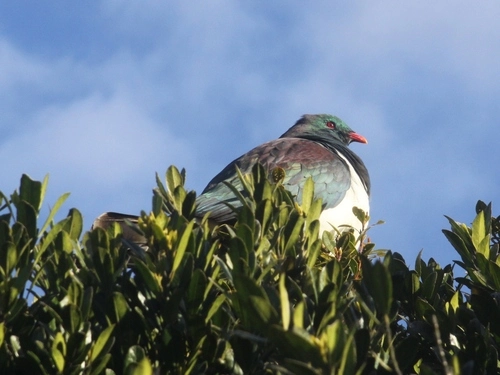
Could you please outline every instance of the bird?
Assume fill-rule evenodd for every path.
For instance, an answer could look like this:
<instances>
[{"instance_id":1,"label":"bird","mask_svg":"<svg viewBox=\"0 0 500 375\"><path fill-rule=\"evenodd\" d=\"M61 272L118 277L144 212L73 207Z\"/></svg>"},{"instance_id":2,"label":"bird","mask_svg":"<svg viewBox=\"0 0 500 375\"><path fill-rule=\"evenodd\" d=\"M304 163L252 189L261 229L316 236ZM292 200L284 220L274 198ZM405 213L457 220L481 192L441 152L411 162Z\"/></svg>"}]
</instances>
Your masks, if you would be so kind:
<instances>
[{"instance_id":1,"label":"bird","mask_svg":"<svg viewBox=\"0 0 500 375\"><path fill-rule=\"evenodd\" d=\"M346 123L336 116L325 114L305 114L296 123L277 139L266 142L254 148L231 162L210 181L196 200L196 216L201 218L208 214L210 220L218 224L234 222L237 210L242 204L227 183L242 192L243 188L237 173L237 168L244 174L250 173L255 163L260 163L270 175L277 167L284 172L282 183L300 203L302 191L307 180L310 176L314 183L315 198L321 198L323 207L320 217L320 232L352 228L359 233L363 229L363 225L352 211L354 206L369 214L370 189L371 187L369 173L361 158L347 147L353 142L368 144L366 138L352 130ZM137 221L137 216L108 212L99 216L92 226L106 228L113 222L118 222L123 228L126 221ZM130 234L130 241L139 242L135 232Z\"/></svg>"}]
</instances>

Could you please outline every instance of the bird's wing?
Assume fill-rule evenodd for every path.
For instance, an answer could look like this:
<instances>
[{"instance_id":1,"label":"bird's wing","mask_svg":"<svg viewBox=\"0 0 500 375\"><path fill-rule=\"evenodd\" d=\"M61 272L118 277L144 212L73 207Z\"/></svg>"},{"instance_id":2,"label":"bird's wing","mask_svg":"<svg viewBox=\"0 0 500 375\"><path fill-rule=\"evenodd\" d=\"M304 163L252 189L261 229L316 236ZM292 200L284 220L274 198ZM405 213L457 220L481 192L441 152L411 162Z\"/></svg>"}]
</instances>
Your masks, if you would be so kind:
<instances>
[{"instance_id":1,"label":"bird's wing","mask_svg":"<svg viewBox=\"0 0 500 375\"><path fill-rule=\"evenodd\" d=\"M338 155L318 143L309 140L297 138L280 138L257 147L232 162L211 180L203 192L197 199L197 215L202 216L209 212L211 219L217 222L224 222L234 220L236 215L228 205L238 208L242 205L224 181L229 183L242 192L242 187L236 173L236 165L244 174L249 173L255 163L260 162L269 173L279 166L286 173L282 184L295 195L300 203L304 184L308 177L312 177L315 184L315 196L322 199L324 208L333 208L342 200L350 186L351 178L349 168L344 160Z\"/></svg>"}]
</instances>

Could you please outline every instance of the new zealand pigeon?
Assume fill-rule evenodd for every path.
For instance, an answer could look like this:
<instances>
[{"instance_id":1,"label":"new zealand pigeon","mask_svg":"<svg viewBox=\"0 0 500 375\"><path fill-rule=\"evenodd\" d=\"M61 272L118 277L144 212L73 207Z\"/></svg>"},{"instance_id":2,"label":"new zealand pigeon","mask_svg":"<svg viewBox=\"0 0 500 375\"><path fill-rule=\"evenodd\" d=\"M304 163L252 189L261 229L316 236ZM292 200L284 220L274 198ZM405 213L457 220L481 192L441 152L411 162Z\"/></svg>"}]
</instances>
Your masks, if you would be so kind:
<instances>
[{"instance_id":1,"label":"new zealand pigeon","mask_svg":"<svg viewBox=\"0 0 500 375\"><path fill-rule=\"evenodd\" d=\"M352 211L352 207L357 207L369 213L370 178L363 161L347 147L352 142L368 143L366 139L352 130L339 118L331 115L321 114L319 115L305 115L278 139L264 143L229 163L225 168L210 181L197 200L197 216L202 217L209 212L211 221L218 223L229 222L235 220L235 213L225 202L237 208L242 205L231 190L224 182L228 182L240 190L241 185L236 172L236 165L243 174L250 172L254 164L261 163L270 173L278 167L283 169L285 173L283 184L301 202L301 193L305 182L310 175L315 183L315 196L321 198L324 206L320 219L320 231L332 230L332 226L340 229L344 225L352 226L357 231L361 231L361 224ZM125 218L133 221L137 217L109 212L102 215L94 221L94 226L106 227L112 222L123 222ZM138 239L130 238L134 243Z\"/></svg>"}]
</instances>

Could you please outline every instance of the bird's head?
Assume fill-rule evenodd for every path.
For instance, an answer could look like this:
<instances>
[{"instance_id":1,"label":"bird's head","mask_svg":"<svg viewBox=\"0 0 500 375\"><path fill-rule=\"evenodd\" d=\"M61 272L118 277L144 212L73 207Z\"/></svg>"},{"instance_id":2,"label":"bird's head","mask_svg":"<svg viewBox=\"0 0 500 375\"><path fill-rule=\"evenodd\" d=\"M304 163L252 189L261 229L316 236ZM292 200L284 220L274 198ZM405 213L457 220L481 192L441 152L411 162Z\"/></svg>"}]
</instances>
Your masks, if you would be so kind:
<instances>
[{"instance_id":1,"label":"bird's head","mask_svg":"<svg viewBox=\"0 0 500 375\"><path fill-rule=\"evenodd\" d=\"M326 114L320 114L316 115L305 115L297 121L295 125L282 135L282 137L292 137L312 139L321 139L333 141L338 141L348 146L352 142L368 143L367 142L366 138L355 132L344 122L339 118L335 116Z\"/></svg>"}]
</instances>

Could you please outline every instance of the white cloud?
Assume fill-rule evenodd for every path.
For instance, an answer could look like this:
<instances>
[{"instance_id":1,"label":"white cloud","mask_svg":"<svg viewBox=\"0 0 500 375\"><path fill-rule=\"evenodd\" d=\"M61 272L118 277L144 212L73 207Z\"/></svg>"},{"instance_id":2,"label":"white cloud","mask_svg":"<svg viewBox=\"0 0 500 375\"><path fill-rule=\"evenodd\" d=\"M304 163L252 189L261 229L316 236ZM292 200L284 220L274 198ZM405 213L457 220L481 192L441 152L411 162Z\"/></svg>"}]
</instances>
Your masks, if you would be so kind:
<instances>
[{"instance_id":1,"label":"white cloud","mask_svg":"<svg viewBox=\"0 0 500 375\"><path fill-rule=\"evenodd\" d=\"M496 73L500 55L500 51L497 47L500 34L500 29L496 26L500 10L500 3L495 1L475 2L458 1L452 4L445 2L413 1L409 2L393 1L380 2L366 1L352 6L347 17L343 12L337 18L331 10L332 4L314 8L312 12L306 13L305 36L321 50L331 49L332 54L324 56L326 64L358 64L359 69L367 69L373 78L382 77L388 86L407 76L412 74L412 70L425 68L434 74L455 75L471 88L485 92L498 89L499 77Z\"/></svg>"},{"instance_id":2,"label":"white cloud","mask_svg":"<svg viewBox=\"0 0 500 375\"><path fill-rule=\"evenodd\" d=\"M39 82L42 77L46 76L47 70L44 66L31 61L27 60L23 54L18 51L4 38L0 38L0 65L3 69L0 69L0 90L5 91L12 88L14 85L26 83Z\"/></svg>"},{"instance_id":3,"label":"white cloud","mask_svg":"<svg viewBox=\"0 0 500 375\"><path fill-rule=\"evenodd\" d=\"M185 147L180 140L172 137L149 118L149 114L134 103L133 99L122 95L105 98L101 95L95 95L72 103L66 108L49 108L40 113L34 121L36 127L40 128L42 133L31 139L31 149L56 168L72 168L97 179L106 179L108 183L113 184L125 177L124 173L136 174L157 157L173 157ZM39 143L40 139L47 142ZM114 170L120 172L115 175ZM164 155L158 155L160 151Z\"/></svg>"},{"instance_id":4,"label":"white cloud","mask_svg":"<svg viewBox=\"0 0 500 375\"><path fill-rule=\"evenodd\" d=\"M186 142L174 137L152 120L147 111L134 103L133 99L122 94L105 98L101 95L97 94L90 97L75 101L66 106L50 106L34 116L31 125L32 130L13 137L2 146L0 157L4 160L9 159L9 155L16 155L4 169L35 172L56 172L67 176L68 180L84 179L90 188L104 182L106 186L112 186L132 179L134 175L139 175L162 160L178 160L180 154L185 155L185 161L189 161Z\"/></svg>"}]
</instances>

